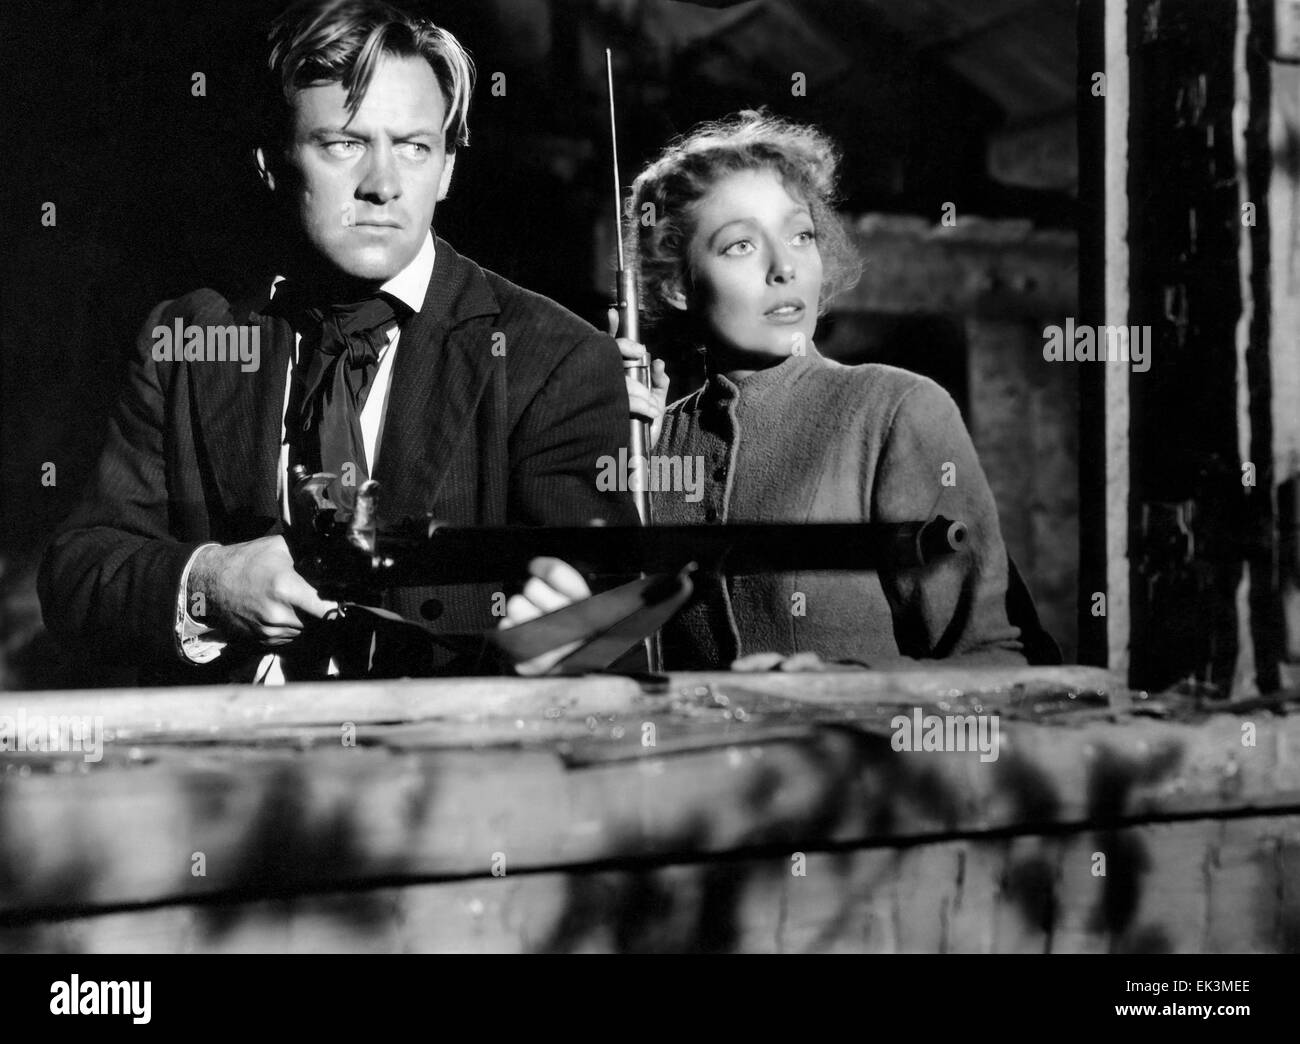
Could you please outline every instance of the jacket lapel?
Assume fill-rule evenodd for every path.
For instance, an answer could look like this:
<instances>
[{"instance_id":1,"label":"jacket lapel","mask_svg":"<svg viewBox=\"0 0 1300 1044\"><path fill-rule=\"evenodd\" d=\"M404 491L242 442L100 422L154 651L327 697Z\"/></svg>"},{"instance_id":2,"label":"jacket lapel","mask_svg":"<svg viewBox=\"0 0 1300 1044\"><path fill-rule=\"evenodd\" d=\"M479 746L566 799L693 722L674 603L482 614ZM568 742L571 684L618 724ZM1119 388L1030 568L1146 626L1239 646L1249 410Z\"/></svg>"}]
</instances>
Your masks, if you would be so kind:
<instances>
[{"instance_id":1,"label":"jacket lapel","mask_svg":"<svg viewBox=\"0 0 1300 1044\"><path fill-rule=\"evenodd\" d=\"M432 511L452 469L460 443L475 430L475 412L494 370L505 361L492 353L494 328L490 319L500 313L499 305L480 267L457 254L447 242L437 238L434 270L422 309L403 327L394 362L375 478L381 485L380 503L384 517L391 522Z\"/></svg>"},{"instance_id":2,"label":"jacket lapel","mask_svg":"<svg viewBox=\"0 0 1300 1044\"><path fill-rule=\"evenodd\" d=\"M195 402L204 453L212 471L221 501L222 514L243 533L259 535L281 518L277 498L277 471L281 441L285 384L294 335L286 320L261 314L266 299L234 305L224 322L248 325L259 330L259 363L257 371L245 372L239 364L212 362L186 366Z\"/></svg>"}]
</instances>

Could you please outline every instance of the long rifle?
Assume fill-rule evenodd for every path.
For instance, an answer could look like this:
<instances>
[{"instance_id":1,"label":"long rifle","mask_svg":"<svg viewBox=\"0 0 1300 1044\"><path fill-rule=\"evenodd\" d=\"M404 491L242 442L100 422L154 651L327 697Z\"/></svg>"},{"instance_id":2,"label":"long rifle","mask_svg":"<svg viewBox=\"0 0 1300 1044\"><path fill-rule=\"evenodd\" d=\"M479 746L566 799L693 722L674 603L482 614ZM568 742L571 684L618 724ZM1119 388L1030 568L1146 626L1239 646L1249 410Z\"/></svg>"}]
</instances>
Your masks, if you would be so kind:
<instances>
[{"instance_id":1,"label":"long rifle","mask_svg":"<svg viewBox=\"0 0 1300 1044\"><path fill-rule=\"evenodd\" d=\"M616 302L618 325L615 335L640 343L638 294L634 272L627 268L624 250L623 233L622 185L619 171L612 56L610 49L605 48L613 178L614 227L617 251ZM652 505L648 481L649 456L651 447L651 425L634 417L630 423L629 451L632 468L630 486L643 526L653 525ZM645 642L649 669L654 673L662 670L662 654L658 631L647 637ZM625 362L625 369L646 388L652 388L648 355L644 352L639 362Z\"/></svg>"},{"instance_id":2,"label":"long rifle","mask_svg":"<svg viewBox=\"0 0 1300 1044\"><path fill-rule=\"evenodd\" d=\"M926 521L895 523L855 523L528 527L524 526L462 527L414 517L381 527L378 523L378 484L370 479L359 488L353 512L342 511L329 498L330 474L307 475L300 465L295 470L297 568L328 597L363 590L483 582L526 574L529 561L540 556L558 557L590 576L673 575L692 563L698 570L740 575L789 571L903 569L926 566L938 558L963 551L967 536L965 525L938 515Z\"/></svg>"},{"instance_id":3,"label":"long rifle","mask_svg":"<svg viewBox=\"0 0 1300 1044\"><path fill-rule=\"evenodd\" d=\"M293 524L289 534L297 568L325 598L341 602L337 626L386 627L470 654L486 640L514 665L575 641L579 647L554 667L553 674L603 669L637 641L647 641L692 595L692 574L702 570L735 575L816 569L853 570L918 568L963 549L968 536L964 524L938 516L923 522L883 523L757 524L677 526L456 527L428 518L408 518L389 526L379 522L378 483L368 479L357 491L353 510L341 509L331 498L332 474L308 474L300 464L293 469ZM644 576L513 628L473 634L431 636L422 626L366 602L384 589L495 581L524 575L529 561L544 554L556 557L591 575Z\"/></svg>"},{"instance_id":4,"label":"long rifle","mask_svg":"<svg viewBox=\"0 0 1300 1044\"><path fill-rule=\"evenodd\" d=\"M640 343L639 324L639 304L635 273L626 267L623 236L622 189L619 171L611 50L606 48L606 54L614 193L614 226L617 249L616 302L619 325L615 335ZM650 446L650 423L634 419L631 423L629 453L632 466L638 469L631 483L635 502L643 524L648 525L653 522L650 494L646 480L646 467ZM649 360L644 353L640 362L625 362L625 368L644 386L652 388Z\"/></svg>"}]
</instances>

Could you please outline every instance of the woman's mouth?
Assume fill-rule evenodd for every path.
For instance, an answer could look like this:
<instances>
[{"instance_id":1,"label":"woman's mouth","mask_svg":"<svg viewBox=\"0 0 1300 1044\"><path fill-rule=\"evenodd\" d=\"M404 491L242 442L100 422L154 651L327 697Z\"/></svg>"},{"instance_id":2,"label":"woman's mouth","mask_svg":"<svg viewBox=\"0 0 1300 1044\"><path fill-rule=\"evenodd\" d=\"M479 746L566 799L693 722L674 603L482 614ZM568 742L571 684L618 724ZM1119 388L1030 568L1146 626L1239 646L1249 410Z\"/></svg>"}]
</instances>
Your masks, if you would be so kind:
<instances>
[{"instance_id":1,"label":"woman's mouth","mask_svg":"<svg viewBox=\"0 0 1300 1044\"><path fill-rule=\"evenodd\" d=\"M782 324L799 322L803 318L806 309L802 301L796 300L781 301L764 313L764 318L769 321Z\"/></svg>"}]
</instances>

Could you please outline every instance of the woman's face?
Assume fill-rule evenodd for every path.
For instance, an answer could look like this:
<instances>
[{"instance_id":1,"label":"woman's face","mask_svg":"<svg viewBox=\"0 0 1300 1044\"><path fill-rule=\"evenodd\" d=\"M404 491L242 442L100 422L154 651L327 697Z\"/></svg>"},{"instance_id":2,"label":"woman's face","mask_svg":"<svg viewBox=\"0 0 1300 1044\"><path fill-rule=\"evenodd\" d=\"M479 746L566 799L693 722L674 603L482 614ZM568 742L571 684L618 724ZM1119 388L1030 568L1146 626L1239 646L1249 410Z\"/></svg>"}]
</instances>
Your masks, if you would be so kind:
<instances>
[{"instance_id":1,"label":"woman's face","mask_svg":"<svg viewBox=\"0 0 1300 1044\"><path fill-rule=\"evenodd\" d=\"M790 195L776 172L765 169L733 173L718 181L696 207L696 228L688 251L692 283L678 303L705 324L716 347L743 355L783 358L808 351L816 323L823 272L810 211L802 201Z\"/></svg>"}]
</instances>

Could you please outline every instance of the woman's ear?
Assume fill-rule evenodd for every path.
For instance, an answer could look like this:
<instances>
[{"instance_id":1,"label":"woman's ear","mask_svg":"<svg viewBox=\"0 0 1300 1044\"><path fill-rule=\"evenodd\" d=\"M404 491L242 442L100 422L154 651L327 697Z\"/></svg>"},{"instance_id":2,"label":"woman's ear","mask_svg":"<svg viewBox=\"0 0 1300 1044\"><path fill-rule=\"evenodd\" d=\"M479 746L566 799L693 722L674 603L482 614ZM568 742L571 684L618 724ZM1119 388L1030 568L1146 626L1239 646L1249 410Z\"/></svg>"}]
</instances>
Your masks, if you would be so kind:
<instances>
[{"instance_id":1,"label":"woman's ear","mask_svg":"<svg viewBox=\"0 0 1300 1044\"><path fill-rule=\"evenodd\" d=\"M688 301L680 283L674 281L663 285L660 289L660 295L669 306L680 311L686 311L688 307Z\"/></svg>"}]
</instances>

